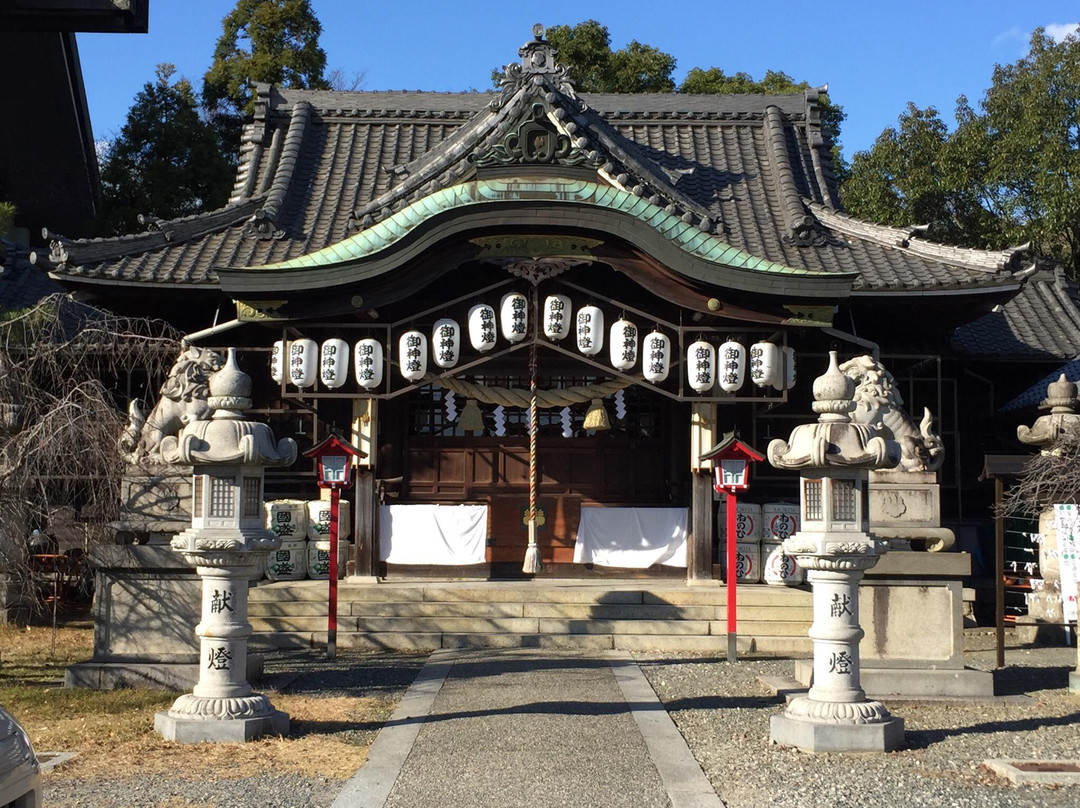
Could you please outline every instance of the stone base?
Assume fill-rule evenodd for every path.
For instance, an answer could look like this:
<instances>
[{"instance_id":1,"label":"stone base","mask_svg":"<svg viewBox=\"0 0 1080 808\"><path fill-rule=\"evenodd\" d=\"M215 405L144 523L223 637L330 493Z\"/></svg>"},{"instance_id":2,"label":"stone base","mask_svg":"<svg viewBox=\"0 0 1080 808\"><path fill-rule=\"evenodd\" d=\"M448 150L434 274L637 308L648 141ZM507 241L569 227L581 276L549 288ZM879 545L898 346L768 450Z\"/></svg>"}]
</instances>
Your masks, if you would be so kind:
<instances>
[{"instance_id":1,"label":"stone base","mask_svg":"<svg viewBox=\"0 0 1080 808\"><path fill-rule=\"evenodd\" d=\"M861 665L860 670L860 684L868 698L878 700L892 698L988 698L995 696L993 673L971 669L883 668ZM812 684L813 672L813 660L798 660L795 664L795 678L807 688Z\"/></svg>"},{"instance_id":2,"label":"stone base","mask_svg":"<svg viewBox=\"0 0 1080 808\"><path fill-rule=\"evenodd\" d=\"M181 719L172 717L166 710L155 715L155 730L167 740L182 743L212 743L245 742L267 735L287 735L289 731L289 715L275 710L271 715L245 719Z\"/></svg>"},{"instance_id":3,"label":"stone base","mask_svg":"<svg viewBox=\"0 0 1080 808\"><path fill-rule=\"evenodd\" d=\"M1069 675L1069 688L1070 692L1076 693L1080 694L1080 671L1072 671Z\"/></svg>"},{"instance_id":4,"label":"stone base","mask_svg":"<svg viewBox=\"0 0 1080 808\"><path fill-rule=\"evenodd\" d=\"M65 673L65 688L83 688L95 690L133 689L155 689L181 692L191 691L199 679L200 669L198 660L186 655L181 658L165 659L107 660L91 660L74 664L68 667ZM262 678L264 666L264 655L248 653L247 659L246 681L257 682Z\"/></svg>"},{"instance_id":5,"label":"stone base","mask_svg":"<svg viewBox=\"0 0 1080 808\"><path fill-rule=\"evenodd\" d=\"M852 724L818 723L792 719L784 715L774 715L770 723L770 737L773 742L786 746L792 746L812 753L829 752L888 752L899 748L904 742L904 722L902 718L893 718L885 722L870 724Z\"/></svg>"}]
</instances>

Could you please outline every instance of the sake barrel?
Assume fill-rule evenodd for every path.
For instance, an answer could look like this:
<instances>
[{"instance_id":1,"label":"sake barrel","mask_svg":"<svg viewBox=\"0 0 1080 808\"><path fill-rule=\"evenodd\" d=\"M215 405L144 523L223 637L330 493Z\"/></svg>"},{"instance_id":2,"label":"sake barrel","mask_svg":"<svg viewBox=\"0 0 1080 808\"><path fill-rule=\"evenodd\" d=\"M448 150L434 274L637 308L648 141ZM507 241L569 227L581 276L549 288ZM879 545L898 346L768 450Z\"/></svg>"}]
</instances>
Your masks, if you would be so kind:
<instances>
[{"instance_id":1,"label":"sake barrel","mask_svg":"<svg viewBox=\"0 0 1080 808\"><path fill-rule=\"evenodd\" d=\"M761 523L762 529L761 536L764 541L783 541L797 532L799 526L800 508L798 504L781 502L763 504Z\"/></svg>"},{"instance_id":2,"label":"sake barrel","mask_svg":"<svg viewBox=\"0 0 1080 808\"><path fill-rule=\"evenodd\" d=\"M736 542L759 542L762 537L761 525L762 517L761 506L757 504L738 502L736 508ZM726 502L721 501L717 516L718 534L723 542L726 538Z\"/></svg>"},{"instance_id":3,"label":"sake barrel","mask_svg":"<svg viewBox=\"0 0 1080 808\"><path fill-rule=\"evenodd\" d=\"M264 503L265 521L265 527L284 541L304 541L308 535L308 513L306 500L278 500Z\"/></svg>"},{"instance_id":4,"label":"sake barrel","mask_svg":"<svg viewBox=\"0 0 1080 808\"><path fill-rule=\"evenodd\" d=\"M311 540L329 540L330 512L330 500L312 500L307 503L308 528L307 538ZM351 528L350 503L342 498L339 502L338 537L339 541L347 539L351 536Z\"/></svg>"},{"instance_id":5,"label":"sake barrel","mask_svg":"<svg viewBox=\"0 0 1080 808\"><path fill-rule=\"evenodd\" d=\"M736 542L736 574L738 583L759 583L761 579L761 550L759 544ZM721 551L720 556L722 567L724 571L725 581L727 580L726 561L726 552Z\"/></svg>"},{"instance_id":6,"label":"sake barrel","mask_svg":"<svg viewBox=\"0 0 1080 808\"><path fill-rule=\"evenodd\" d=\"M307 552L308 542L304 540L297 541L282 541L279 548L270 552L266 562L266 577L271 580L294 580L303 579L307 572Z\"/></svg>"},{"instance_id":7,"label":"sake barrel","mask_svg":"<svg viewBox=\"0 0 1080 808\"><path fill-rule=\"evenodd\" d=\"M781 542L763 541L761 546L762 568L762 578L765 583L779 586L783 585L792 586L803 583L805 576L804 570L798 566L794 557L785 553Z\"/></svg>"},{"instance_id":8,"label":"sake barrel","mask_svg":"<svg viewBox=\"0 0 1080 808\"><path fill-rule=\"evenodd\" d=\"M329 580L330 554L330 540L307 541L307 574L310 579L323 580ZM344 577L350 542L338 540L338 575L339 579Z\"/></svg>"}]
</instances>

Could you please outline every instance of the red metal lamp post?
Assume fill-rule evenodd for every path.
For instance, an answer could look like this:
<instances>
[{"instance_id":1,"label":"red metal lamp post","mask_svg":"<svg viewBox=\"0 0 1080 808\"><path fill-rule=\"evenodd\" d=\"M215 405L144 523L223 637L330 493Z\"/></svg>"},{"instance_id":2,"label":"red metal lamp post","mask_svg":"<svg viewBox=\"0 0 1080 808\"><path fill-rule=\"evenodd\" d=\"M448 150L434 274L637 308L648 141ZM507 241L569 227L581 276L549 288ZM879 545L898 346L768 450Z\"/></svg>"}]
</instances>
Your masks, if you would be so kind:
<instances>
[{"instance_id":1,"label":"red metal lamp post","mask_svg":"<svg viewBox=\"0 0 1080 808\"><path fill-rule=\"evenodd\" d=\"M352 485L352 459L365 457L366 453L346 442L336 435L332 434L324 440L304 453L306 457L316 459L318 463L318 487L330 489L330 514L329 537L330 544L327 657L332 660L336 655L338 572L338 530L340 491Z\"/></svg>"},{"instance_id":2,"label":"red metal lamp post","mask_svg":"<svg viewBox=\"0 0 1080 808\"><path fill-rule=\"evenodd\" d=\"M719 493L726 493L726 562L728 661L733 663L737 658L736 585L737 577L736 565L737 557L736 549L737 533L736 524L737 492L747 490L749 486L749 466L751 461L760 462L766 458L735 437L735 432L725 434L720 443L701 456L701 460L712 460L715 473L714 489Z\"/></svg>"}]
</instances>

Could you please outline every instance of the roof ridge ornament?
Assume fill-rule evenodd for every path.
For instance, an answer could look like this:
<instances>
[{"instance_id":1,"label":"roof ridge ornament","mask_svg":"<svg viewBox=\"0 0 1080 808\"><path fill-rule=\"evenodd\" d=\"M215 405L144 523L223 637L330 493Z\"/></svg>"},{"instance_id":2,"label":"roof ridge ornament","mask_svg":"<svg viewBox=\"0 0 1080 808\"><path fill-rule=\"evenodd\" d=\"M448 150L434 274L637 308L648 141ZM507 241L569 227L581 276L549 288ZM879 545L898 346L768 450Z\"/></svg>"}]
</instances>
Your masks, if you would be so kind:
<instances>
[{"instance_id":1,"label":"roof ridge ornament","mask_svg":"<svg viewBox=\"0 0 1080 808\"><path fill-rule=\"evenodd\" d=\"M510 63L505 66L500 80L501 92L489 105L494 112L503 107L516 92L531 82L538 87L546 84L568 97L580 102L570 76L571 72L569 67L558 63L556 59L557 51L544 37L546 31L542 24L536 22L532 29L534 39L526 43L519 49L520 63Z\"/></svg>"}]
</instances>

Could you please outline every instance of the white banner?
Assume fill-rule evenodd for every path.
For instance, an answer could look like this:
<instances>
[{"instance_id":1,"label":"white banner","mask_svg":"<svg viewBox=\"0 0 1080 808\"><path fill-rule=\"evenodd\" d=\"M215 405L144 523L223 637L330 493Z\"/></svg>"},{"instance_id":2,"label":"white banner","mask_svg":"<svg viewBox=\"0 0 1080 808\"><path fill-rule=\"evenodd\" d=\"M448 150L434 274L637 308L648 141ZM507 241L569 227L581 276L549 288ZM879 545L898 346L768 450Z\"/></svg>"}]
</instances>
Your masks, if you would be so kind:
<instances>
[{"instance_id":1,"label":"white banner","mask_svg":"<svg viewBox=\"0 0 1080 808\"><path fill-rule=\"evenodd\" d=\"M1078 567L1077 548L1080 541L1080 506L1071 504L1055 504L1054 509L1054 523L1058 544L1061 598L1063 615L1066 622L1076 622L1078 617L1077 598L1077 585L1080 571Z\"/></svg>"}]
</instances>

